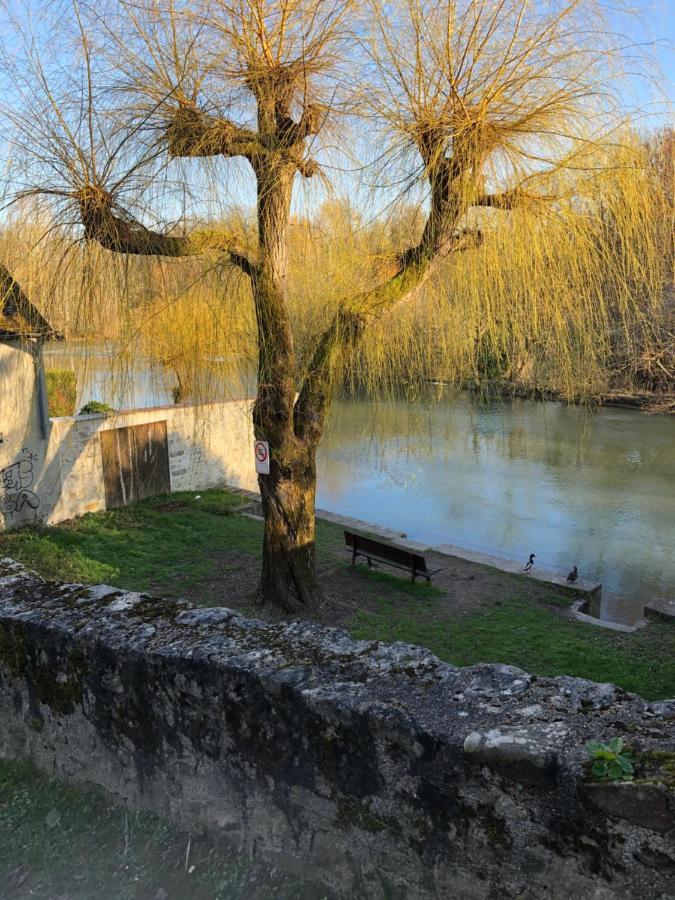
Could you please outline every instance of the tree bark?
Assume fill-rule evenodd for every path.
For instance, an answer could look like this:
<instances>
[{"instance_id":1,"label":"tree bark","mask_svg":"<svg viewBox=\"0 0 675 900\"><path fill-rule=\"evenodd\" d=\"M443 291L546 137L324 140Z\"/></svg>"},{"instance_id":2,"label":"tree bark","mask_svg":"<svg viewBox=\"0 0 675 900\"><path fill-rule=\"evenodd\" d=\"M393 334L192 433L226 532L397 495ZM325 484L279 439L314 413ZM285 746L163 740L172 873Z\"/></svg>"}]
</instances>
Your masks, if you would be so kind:
<instances>
[{"instance_id":1,"label":"tree bark","mask_svg":"<svg viewBox=\"0 0 675 900\"><path fill-rule=\"evenodd\" d=\"M318 604L320 597L315 565L315 526L314 507L316 480L316 444L298 437L293 426L296 395L296 360L286 302L286 289L291 191L295 168L292 162L262 154L251 160L257 178L259 259L251 281L258 328L258 389L253 414L255 437L270 444L270 474L258 476L265 523L264 530L262 570L257 599L259 604L274 606L288 613L297 613Z\"/></svg>"},{"instance_id":2,"label":"tree bark","mask_svg":"<svg viewBox=\"0 0 675 900\"><path fill-rule=\"evenodd\" d=\"M258 593L258 604L271 604L288 613L299 613L316 606L321 598L316 571L315 548L315 490L316 486L315 447L306 442L295 440L292 447L273 448L270 475L260 475L258 479L264 514L264 532L262 570Z\"/></svg>"}]
</instances>

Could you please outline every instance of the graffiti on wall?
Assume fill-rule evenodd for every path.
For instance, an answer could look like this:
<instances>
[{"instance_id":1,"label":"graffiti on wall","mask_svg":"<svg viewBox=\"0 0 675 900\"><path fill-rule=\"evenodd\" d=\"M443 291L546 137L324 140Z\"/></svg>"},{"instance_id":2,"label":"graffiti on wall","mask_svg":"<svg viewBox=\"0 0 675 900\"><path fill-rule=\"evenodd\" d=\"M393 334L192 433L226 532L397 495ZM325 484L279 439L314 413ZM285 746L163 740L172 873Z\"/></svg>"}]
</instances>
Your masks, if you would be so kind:
<instances>
[{"instance_id":1,"label":"graffiti on wall","mask_svg":"<svg viewBox=\"0 0 675 900\"><path fill-rule=\"evenodd\" d=\"M0 469L0 511L3 515L11 520L18 514L29 509L37 511L40 505L40 501L37 495L31 490L35 477L35 471L34 464L38 457L27 448L23 448L19 459L10 465Z\"/></svg>"}]
</instances>

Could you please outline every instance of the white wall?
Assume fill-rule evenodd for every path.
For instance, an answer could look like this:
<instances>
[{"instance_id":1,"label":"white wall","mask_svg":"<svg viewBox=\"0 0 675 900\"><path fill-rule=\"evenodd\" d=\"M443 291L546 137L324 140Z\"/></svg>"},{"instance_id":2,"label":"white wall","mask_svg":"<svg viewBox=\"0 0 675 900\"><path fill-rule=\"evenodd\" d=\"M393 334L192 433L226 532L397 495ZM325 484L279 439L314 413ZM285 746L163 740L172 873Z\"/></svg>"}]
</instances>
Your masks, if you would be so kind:
<instances>
[{"instance_id":1,"label":"white wall","mask_svg":"<svg viewBox=\"0 0 675 900\"><path fill-rule=\"evenodd\" d=\"M45 439L46 421L41 421L39 380L40 362L40 349L38 344L18 341L14 342L0 342L0 529L17 526L41 518L44 512L36 485L43 470L47 445Z\"/></svg>"},{"instance_id":2,"label":"white wall","mask_svg":"<svg viewBox=\"0 0 675 900\"><path fill-rule=\"evenodd\" d=\"M0 468L16 490L2 492L3 484L0 480L0 497L4 496L5 514L0 520L0 528L13 527L31 520L43 520L50 524L106 507L99 435L100 431L166 420L171 491L194 490L225 484L255 490L257 486L253 454L252 401L242 400L199 406L170 406L126 411L105 416L95 415L51 419L47 441L41 435L36 371L31 354L0 343L1 422ZM24 499L22 509L11 511L17 496Z\"/></svg>"}]
</instances>

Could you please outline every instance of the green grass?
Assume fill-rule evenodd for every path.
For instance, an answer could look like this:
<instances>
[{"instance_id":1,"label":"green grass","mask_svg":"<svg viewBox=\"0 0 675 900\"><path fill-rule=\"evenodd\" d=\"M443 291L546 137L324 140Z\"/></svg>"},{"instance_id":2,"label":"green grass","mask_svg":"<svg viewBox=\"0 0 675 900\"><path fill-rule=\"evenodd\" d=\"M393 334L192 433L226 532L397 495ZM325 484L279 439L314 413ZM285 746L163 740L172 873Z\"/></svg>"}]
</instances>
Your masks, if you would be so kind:
<instances>
[{"instance_id":1,"label":"green grass","mask_svg":"<svg viewBox=\"0 0 675 900\"><path fill-rule=\"evenodd\" d=\"M242 502L242 497L220 490L211 490L199 493L179 493L146 501L124 509L94 513L56 527L23 529L0 536L0 552L18 560L49 578L66 581L102 582L134 590L146 590L160 584L167 595L179 594L182 586L204 579L216 571L216 557L220 554L258 556L260 552L260 530L257 522L231 514Z\"/></svg>"},{"instance_id":2,"label":"green grass","mask_svg":"<svg viewBox=\"0 0 675 900\"><path fill-rule=\"evenodd\" d=\"M25 762L0 761L0 895L6 900L67 898L71 900L138 900L160 896L198 900L248 900L254 898L322 897L315 889L251 865L242 854L219 845L204 833L184 833L160 817L144 812L131 812L96 794L62 786Z\"/></svg>"},{"instance_id":3,"label":"green grass","mask_svg":"<svg viewBox=\"0 0 675 900\"><path fill-rule=\"evenodd\" d=\"M350 571L342 547L342 528L322 521L317 528L317 550L324 582L338 593L344 588L356 594L363 608L349 621L343 622L356 636L387 641L400 640L425 646L442 658L460 666L483 661L510 663L540 675L568 674L613 683L650 699L675 696L675 629L674 624L653 619L644 631L622 635L562 617L559 608L570 603L569 597L543 587L527 600L517 595L523 580L476 566L476 577L486 579L485 597L477 610L464 614L457 612L443 591L423 584L413 585L402 578L379 571ZM52 528L28 529L0 535L0 555L11 556L50 578L68 581L103 582L135 590L149 590L169 596L180 596L187 591L198 603L223 602L222 597L208 595L209 579L231 572L239 577L233 592L241 608L247 609L241 592L255 589L261 553L261 522L231 514L242 504L242 497L220 490L202 491L199 501L193 492L155 498L127 509L96 513Z\"/></svg>"},{"instance_id":4,"label":"green grass","mask_svg":"<svg viewBox=\"0 0 675 900\"><path fill-rule=\"evenodd\" d=\"M355 637L388 641L400 640L427 647L442 659L457 665L470 665L482 662L501 662L518 666L534 674L545 676L568 674L603 682L611 682L650 699L675 697L675 627L664 621L652 620L646 629L632 634L615 633L558 616L549 605L535 605L514 599L472 614L456 617L440 613L433 598L406 609L382 597L379 602L380 610L374 613L358 612L350 628Z\"/></svg>"}]
</instances>

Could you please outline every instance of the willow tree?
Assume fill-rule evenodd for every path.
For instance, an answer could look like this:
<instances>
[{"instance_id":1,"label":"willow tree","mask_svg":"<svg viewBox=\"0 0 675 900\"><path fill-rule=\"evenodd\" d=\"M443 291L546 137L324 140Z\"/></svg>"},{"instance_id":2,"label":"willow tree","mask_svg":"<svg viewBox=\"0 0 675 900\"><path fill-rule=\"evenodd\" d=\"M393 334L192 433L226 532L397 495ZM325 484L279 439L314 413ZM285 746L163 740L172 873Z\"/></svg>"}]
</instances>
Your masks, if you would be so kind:
<instances>
[{"instance_id":1,"label":"willow tree","mask_svg":"<svg viewBox=\"0 0 675 900\"><path fill-rule=\"evenodd\" d=\"M370 0L122 0L89 10L84 0L71 8L79 36L80 80L70 79L69 97L51 80L40 56L39 40L26 45L35 79L16 79L13 118L21 158L41 174L22 192L50 196L71 226L111 254L159 257L217 256L249 283L257 330L258 382L253 414L255 436L270 444L270 474L258 477L265 520L260 599L292 613L316 603L319 595L315 565L315 517L316 457L333 389L346 359L373 325L415 301L436 266L480 246L484 234L469 225L472 206L506 217L517 206L543 207L557 202L556 189L569 190L569 172L584 170L587 148L596 148L609 119L605 116L611 45L599 29L599 6L591 0L553 0L545 4L516 0ZM297 359L288 309L289 229L294 190L306 179L329 181L328 148L349 128L351 153L377 168L387 203L399 184L417 185L424 226L405 249L370 270L368 289L343 296L306 359ZM241 203L255 190L257 227L252 235L188 221L150 228L149 178L161 187L166 170L180 161L192 161L181 170L185 188L217 190L229 167L241 181ZM194 163L202 163L209 179L199 180Z\"/></svg>"}]
</instances>

